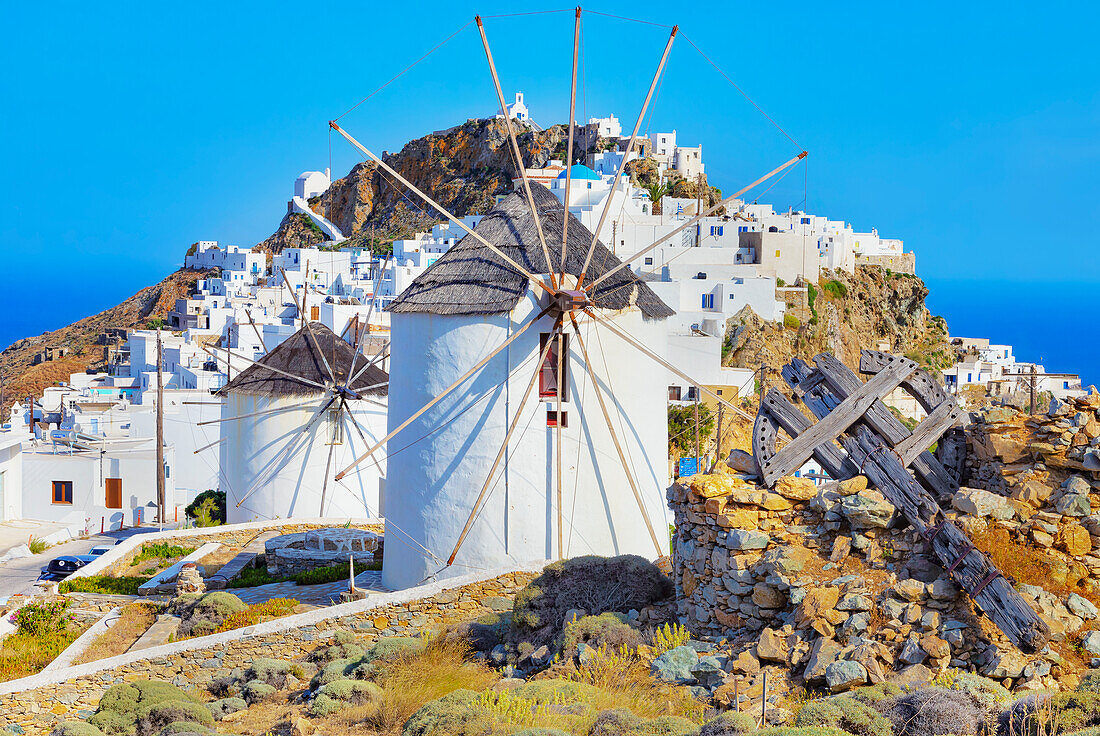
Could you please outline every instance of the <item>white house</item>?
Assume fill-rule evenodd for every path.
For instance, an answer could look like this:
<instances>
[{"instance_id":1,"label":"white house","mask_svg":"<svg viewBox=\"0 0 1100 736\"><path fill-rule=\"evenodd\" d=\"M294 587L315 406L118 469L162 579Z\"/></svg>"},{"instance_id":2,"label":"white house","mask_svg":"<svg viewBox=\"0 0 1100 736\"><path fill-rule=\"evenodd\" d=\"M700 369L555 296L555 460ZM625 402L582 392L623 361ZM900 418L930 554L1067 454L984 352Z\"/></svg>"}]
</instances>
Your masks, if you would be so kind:
<instances>
[{"instance_id":1,"label":"white house","mask_svg":"<svg viewBox=\"0 0 1100 736\"><path fill-rule=\"evenodd\" d=\"M620 121L616 116L612 114L605 118L590 117L588 120L588 125L597 125L597 133L600 137L609 138L619 138L622 134L622 129Z\"/></svg>"},{"instance_id":2,"label":"white house","mask_svg":"<svg viewBox=\"0 0 1100 736\"><path fill-rule=\"evenodd\" d=\"M307 200L313 197L319 196L325 192L330 187L330 171L327 167L324 171L304 171L298 177L295 182L294 189L294 196Z\"/></svg>"},{"instance_id":3,"label":"white house","mask_svg":"<svg viewBox=\"0 0 1100 736\"><path fill-rule=\"evenodd\" d=\"M23 518L22 507L22 443L30 437L25 427L6 424L4 429L0 429L0 521L9 521Z\"/></svg>"},{"instance_id":4,"label":"white house","mask_svg":"<svg viewBox=\"0 0 1100 736\"><path fill-rule=\"evenodd\" d=\"M390 441L385 499L387 538L382 580L388 588L403 588L431 577L491 568L511 562L581 555L635 553L652 558L666 549L668 514L662 495L667 483L666 369L645 357L606 327L582 315L582 335L588 358L570 329L561 359L566 369L560 376L552 358L538 371L539 359L555 324L554 308L542 315L548 296L469 237L445 254L390 305L392 345L389 430L408 424ZM673 312L628 269L621 269L595 290L592 308L659 354L665 353L665 321ZM537 271L548 271L524 194L514 193L500 202L478 225L478 233ZM534 194L554 270L560 261L563 207L549 191L535 184ZM625 476L592 385L590 370L596 376L640 494L644 515ZM575 218L570 226L565 272L574 280L583 264L591 234ZM601 244L588 273L593 279L618 261ZM475 373L421 415L416 413L468 371ZM468 533L451 566L445 564L469 519ZM560 440L562 452L560 501L554 448ZM560 384L564 394L560 417L555 397ZM472 512L483 487L486 491L479 514ZM656 545L647 530L646 518L653 527Z\"/></svg>"}]
</instances>

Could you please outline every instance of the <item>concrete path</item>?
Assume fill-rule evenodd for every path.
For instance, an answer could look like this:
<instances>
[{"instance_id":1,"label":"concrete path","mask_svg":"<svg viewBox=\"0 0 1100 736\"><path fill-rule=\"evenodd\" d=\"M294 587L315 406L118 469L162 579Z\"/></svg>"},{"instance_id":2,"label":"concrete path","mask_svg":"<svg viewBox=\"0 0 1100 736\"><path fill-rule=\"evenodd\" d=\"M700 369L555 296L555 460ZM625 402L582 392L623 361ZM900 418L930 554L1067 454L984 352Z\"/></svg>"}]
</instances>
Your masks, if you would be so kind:
<instances>
[{"instance_id":1,"label":"concrete path","mask_svg":"<svg viewBox=\"0 0 1100 736\"><path fill-rule=\"evenodd\" d=\"M179 617L165 614L158 616L156 620L127 651L128 653L150 648L168 643L170 639L178 630L181 621Z\"/></svg>"},{"instance_id":2,"label":"concrete path","mask_svg":"<svg viewBox=\"0 0 1100 736\"><path fill-rule=\"evenodd\" d=\"M323 606L339 603L339 595L347 589L347 580L336 581L336 582L305 586L300 586L292 581L238 589L228 589L247 604L261 603L274 598L282 598L295 599L302 603ZM381 571L365 571L356 576L356 587L372 592L389 592L381 583Z\"/></svg>"},{"instance_id":3,"label":"concrete path","mask_svg":"<svg viewBox=\"0 0 1100 736\"><path fill-rule=\"evenodd\" d=\"M116 540L124 539L137 534L150 533L161 531L157 525L148 527L128 528L121 531L108 532L102 535L93 535L87 539L75 540L52 547L37 555L10 560L0 565L0 605L6 602L9 597L16 594L29 594L35 592L35 584L42 568L53 558L64 555L86 554L92 547L104 544L113 544ZM23 536L21 542L25 542L27 537ZM174 528L175 524L164 528Z\"/></svg>"},{"instance_id":4,"label":"concrete path","mask_svg":"<svg viewBox=\"0 0 1100 736\"><path fill-rule=\"evenodd\" d=\"M0 555L14 547L27 544L30 536L44 538L50 534L66 528L65 524L31 520L19 520L0 523Z\"/></svg>"}]
</instances>

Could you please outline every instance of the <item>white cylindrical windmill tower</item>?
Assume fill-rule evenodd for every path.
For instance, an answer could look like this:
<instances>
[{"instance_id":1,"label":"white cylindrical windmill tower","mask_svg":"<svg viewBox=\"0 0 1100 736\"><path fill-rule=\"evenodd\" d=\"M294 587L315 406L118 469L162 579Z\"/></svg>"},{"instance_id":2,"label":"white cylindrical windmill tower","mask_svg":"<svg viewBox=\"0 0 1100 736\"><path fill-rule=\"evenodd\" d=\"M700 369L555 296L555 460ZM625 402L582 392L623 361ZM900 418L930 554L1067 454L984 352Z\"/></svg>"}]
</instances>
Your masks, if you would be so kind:
<instances>
[{"instance_id":1,"label":"white cylindrical windmill tower","mask_svg":"<svg viewBox=\"0 0 1100 736\"><path fill-rule=\"evenodd\" d=\"M313 321L228 382L218 393L224 397L220 436L221 483L227 495L227 521L231 523L282 518L373 518L379 516L385 461L364 463L360 472L337 483L332 479L338 469L385 435L387 374L321 323Z\"/></svg>"},{"instance_id":2,"label":"white cylindrical windmill tower","mask_svg":"<svg viewBox=\"0 0 1100 736\"><path fill-rule=\"evenodd\" d=\"M666 318L674 312L627 268L621 268L588 293L576 285L581 272L589 284L621 263L546 189L531 185L538 223L522 193L511 194L483 218L475 232L558 292L541 288L474 237L467 236L420 276L392 303L389 432L400 429L387 443L388 476L385 488L386 543L382 582L393 589L415 585L432 576L465 573L526 561L591 554L608 555L635 553L651 559L667 552L667 369L640 353L618 330L663 356ZM570 218L563 247L563 222ZM429 409L420 409L444 393Z\"/></svg>"}]
</instances>

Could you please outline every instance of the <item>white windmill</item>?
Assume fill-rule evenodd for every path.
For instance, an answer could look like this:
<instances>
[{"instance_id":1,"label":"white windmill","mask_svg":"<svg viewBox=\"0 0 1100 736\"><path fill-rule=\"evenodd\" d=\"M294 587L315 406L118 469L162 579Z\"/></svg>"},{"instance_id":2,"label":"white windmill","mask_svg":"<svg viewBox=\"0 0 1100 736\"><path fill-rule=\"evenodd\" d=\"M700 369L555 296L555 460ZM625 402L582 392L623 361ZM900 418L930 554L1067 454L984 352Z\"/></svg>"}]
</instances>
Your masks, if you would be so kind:
<instances>
[{"instance_id":1,"label":"white windmill","mask_svg":"<svg viewBox=\"0 0 1100 736\"><path fill-rule=\"evenodd\" d=\"M332 121L329 125L382 170L468 234L391 304L392 360L388 433L334 477L339 481L387 446L389 474L385 490L386 536L383 582L389 588L405 587L451 571L489 568L512 562L588 553L609 554L632 552L652 557L667 553L664 490L667 438L665 376L672 371L736 412L744 413L665 361L663 319L672 313L626 266L805 157L803 152L621 262L544 189L529 182L481 18L476 20L523 188L503 201L473 230ZM673 27L625 150L631 151L678 31ZM574 121L581 10L576 8L569 118ZM573 162L574 124L569 127L566 162ZM594 232L600 232L611 208L609 197ZM572 167L566 166L565 197L569 201ZM621 177L627 160L624 155L615 178Z\"/></svg>"}]
</instances>

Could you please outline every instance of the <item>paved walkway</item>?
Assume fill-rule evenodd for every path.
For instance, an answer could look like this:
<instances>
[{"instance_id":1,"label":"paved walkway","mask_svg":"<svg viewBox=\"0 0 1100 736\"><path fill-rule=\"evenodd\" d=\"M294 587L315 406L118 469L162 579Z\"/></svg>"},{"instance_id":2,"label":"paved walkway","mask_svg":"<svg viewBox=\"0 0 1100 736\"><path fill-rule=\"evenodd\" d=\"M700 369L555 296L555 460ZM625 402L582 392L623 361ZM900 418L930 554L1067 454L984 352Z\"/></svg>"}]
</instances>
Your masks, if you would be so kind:
<instances>
[{"instance_id":1,"label":"paved walkway","mask_svg":"<svg viewBox=\"0 0 1100 736\"><path fill-rule=\"evenodd\" d=\"M275 583L247 588L231 589L229 590L247 604L261 603L274 598L284 598L295 599L302 603L323 606L327 606L339 602L340 594L347 589L347 580L304 586L300 586L292 581L279 583ZM390 592L381 584L381 571L365 571L356 576L356 587L371 592Z\"/></svg>"}]
</instances>

